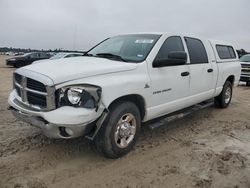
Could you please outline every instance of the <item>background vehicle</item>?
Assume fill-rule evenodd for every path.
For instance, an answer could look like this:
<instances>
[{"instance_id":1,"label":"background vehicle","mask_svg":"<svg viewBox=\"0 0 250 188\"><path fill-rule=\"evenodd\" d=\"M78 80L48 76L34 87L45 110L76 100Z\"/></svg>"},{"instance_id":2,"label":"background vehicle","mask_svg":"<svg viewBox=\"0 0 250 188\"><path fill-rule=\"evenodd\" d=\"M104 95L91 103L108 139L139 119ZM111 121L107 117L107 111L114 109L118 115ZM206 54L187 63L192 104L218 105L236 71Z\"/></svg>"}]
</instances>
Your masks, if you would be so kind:
<instances>
[{"instance_id":1,"label":"background vehicle","mask_svg":"<svg viewBox=\"0 0 250 188\"><path fill-rule=\"evenodd\" d=\"M6 52L5 55L12 56L16 55L15 54L14 52Z\"/></svg>"},{"instance_id":2,"label":"background vehicle","mask_svg":"<svg viewBox=\"0 0 250 188\"><path fill-rule=\"evenodd\" d=\"M98 151L111 158L121 157L130 151L135 144L140 132L141 124L170 114L213 98L216 106L226 108L231 102L233 86L239 83L241 67L235 50L230 43L217 41L205 40L199 38L176 34L150 33L147 34L133 34L110 37L83 55L85 57L67 58L35 64L18 69L14 73L14 88L9 97L10 109L16 117L41 128L48 137L66 139L83 136L93 140Z\"/></svg>"},{"instance_id":3,"label":"background vehicle","mask_svg":"<svg viewBox=\"0 0 250 188\"><path fill-rule=\"evenodd\" d=\"M65 58L74 57L83 56L83 53L72 52L68 53L64 52L60 52L56 54L49 58L49 60L52 60ZM46 61L47 60L41 60L33 62L33 64L36 63L38 63Z\"/></svg>"},{"instance_id":4,"label":"background vehicle","mask_svg":"<svg viewBox=\"0 0 250 188\"><path fill-rule=\"evenodd\" d=\"M26 53L22 52L15 52L14 55L16 56L20 55L24 55Z\"/></svg>"},{"instance_id":5,"label":"background vehicle","mask_svg":"<svg viewBox=\"0 0 250 188\"><path fill-rule=\"evenodd\" d=\"M246 55L245 55L240 58L241 66L242 66L241 73L240 81L245 82L246 82L246 85L249 86L250 86L250 54Z\"/></svg>"},{"instance_id":6,"label":"background vehicle","mask_svg":"<svg viewBox=\"0 0 250 188\"><path fill-rule=\"evenodd\" d=\"M27 53L23 55L19 56L16 56L12 58L6 60L6 65L11 66L13 66L17 68L20 67L28 65L35 61L43 59L48 59L50 57L47 53L41 52L30 52L32 53Z\"/></svg>"},{"instance_id":7,"label":"background vehicle","mask_svg":"<svg viewBox=\"0 0 250 188\"><path fill-rule=\"evenodd\" d=\"M68 53L64 52L60 52L56 54L50 58L51 60L56 59L67 58L72 57L76 57L84 55L82 54L84 53L70 52Z\"/></svg>"}]
</instances>

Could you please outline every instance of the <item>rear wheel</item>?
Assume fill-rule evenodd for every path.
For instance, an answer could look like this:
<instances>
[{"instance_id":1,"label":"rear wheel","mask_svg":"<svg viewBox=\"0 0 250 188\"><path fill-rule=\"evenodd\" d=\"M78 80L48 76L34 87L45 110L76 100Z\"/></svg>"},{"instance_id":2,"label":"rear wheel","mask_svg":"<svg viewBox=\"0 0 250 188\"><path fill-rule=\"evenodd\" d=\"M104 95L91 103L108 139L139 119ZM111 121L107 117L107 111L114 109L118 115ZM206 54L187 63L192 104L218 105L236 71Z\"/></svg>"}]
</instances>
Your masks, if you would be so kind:
<instances>
[{"instance_id":1,"label":"rear wheel","mask_svg":"<svg viewBox=\"0 0 250 188\"><path fill-rule=\"evenodd\" d=\"M232 85L230 81L226 81L223 87L223 89L220 95L216 97L215 98L214 102L217 107L224 108L228 107L229 103L230 104L232 97Z\"/></svg>"},{"instance_id":2,"label":"rear wheel","mask_svg":"<svg viewBox=\"0 0 250 188\"><path fill-rule=\"evenodd\" d=\"M123 103L118 103L114 105L110 108L110 114L104 122L96 137L94 142L97 150L101 153L110 158L117 158L122 156L128 153L134 146L139 135L141 124L141 120L140 113L137 106L131 102L121 102Z\"/></svg>"},{"instance_id":3,"label":"rear wheel","mask_svg":"<svg viewBox=\"0 0 250 188\"><path fill-rule=\"evenodd\" d=\"M19 68L18 64L14 64L14 66L13 64L14 68Z\"/></svg>"},{"instance_id":4,"label":"rear wheel","mask_svg":"<svg viewBox=\"0 0 250 188\"><path fill-rule=\"evenodd\" d=\"M13 65L15 68L19 68L25 65L23 64L25 63L19 62L18 62Z\"/></svg>"}]
</instances>

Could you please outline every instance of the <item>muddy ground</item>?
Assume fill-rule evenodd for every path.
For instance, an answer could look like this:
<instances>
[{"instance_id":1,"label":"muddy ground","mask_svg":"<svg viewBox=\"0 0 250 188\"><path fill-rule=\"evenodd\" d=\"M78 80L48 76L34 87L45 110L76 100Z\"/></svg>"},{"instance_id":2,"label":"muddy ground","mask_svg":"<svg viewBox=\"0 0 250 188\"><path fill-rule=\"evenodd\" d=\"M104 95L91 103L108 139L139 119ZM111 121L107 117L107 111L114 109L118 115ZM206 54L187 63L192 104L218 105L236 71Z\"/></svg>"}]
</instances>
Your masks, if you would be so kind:
<instances>
[{"instance_id":1,"label":"muddy ground","mask_svg":"<svg viewBox=\"0 0 250 188\"><path fill-rule=\"evenodd\" d=\"M243 85L235 88L232 103L228 109L218 109L211 107L197 112L192 115L155 130L151 130L147 127L143 127L140 139L134 150L121 159L113 160L104 158L91 149L91 144L83 138L71 140L55 140L47 138L41 134L40 130L30 126L15 119L7 109L7 99L12 87L12 73L15 69L6 67L4 63L5 56L0 56L0 187L33 188L58 187L62 188L77 187L122 187L126 188L141 187L182 187L249 188L250 184L250 88Z\"/></svg>"}]
</instances>

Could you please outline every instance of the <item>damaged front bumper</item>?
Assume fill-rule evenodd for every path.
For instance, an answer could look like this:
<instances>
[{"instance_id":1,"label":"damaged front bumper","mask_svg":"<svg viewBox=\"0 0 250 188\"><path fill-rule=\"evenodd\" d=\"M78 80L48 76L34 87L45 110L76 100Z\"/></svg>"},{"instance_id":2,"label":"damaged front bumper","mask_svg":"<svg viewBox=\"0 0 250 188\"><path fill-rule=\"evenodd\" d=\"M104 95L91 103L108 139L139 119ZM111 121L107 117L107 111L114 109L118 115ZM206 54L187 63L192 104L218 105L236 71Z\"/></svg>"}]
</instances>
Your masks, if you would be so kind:
<instances>
[{"instance_id":1,"label":"damaged front bumper","mask_svg":"<svg viewBox=\"0 0 250 188\"><path fill-rule=\"evenodd\" d=\"M27 107L17 100L15 96L15 89L10 95L8 101L10 108L9 108L15 117L36 127L40 128L47 137L54 138L62 138L66 139L78 137L84 135L90 131L92 127L96 125L92 122L95 122L101 115L104 110L100 107L96 113L95 109L78 108L67 106L61 107L57 109L50 111L45 112L43 111L36 111Z\"/></svg>"}]
</instances>

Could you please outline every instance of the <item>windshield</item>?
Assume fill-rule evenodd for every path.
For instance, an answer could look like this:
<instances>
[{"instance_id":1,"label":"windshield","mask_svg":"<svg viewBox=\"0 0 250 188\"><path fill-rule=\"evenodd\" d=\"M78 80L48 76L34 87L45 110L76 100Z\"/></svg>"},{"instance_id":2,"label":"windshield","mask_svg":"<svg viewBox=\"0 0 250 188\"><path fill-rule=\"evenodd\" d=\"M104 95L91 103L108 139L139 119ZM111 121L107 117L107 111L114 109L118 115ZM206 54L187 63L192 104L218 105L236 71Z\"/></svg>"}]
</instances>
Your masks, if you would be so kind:
<instances>
[{"instance_id":1,"label":"windshield","mask_svg":"<svg viewBox=\"0 0 250 188\"><path fill-rule=\"evenodd\" d=\"M101 57L112 58L119 60L122 60L130 62L140 62L144 61L151 50L157 41L160 37L160 35L146 34L138 34L134 35L125 35L113 37L106 40L101 43L89 51L86 55L93 56Z\"/></svg>"},{"instance_id":2,"label":"windshield","mask_svg":"<svg viewBox=\"0 0 250 188\"><path fill-rule=\"evenodd\" d=\"M250 55L245 55L240 58L240 62L250 62Z\"/></svg>"},{"instance_id":3,"label":"windshield","mask_svg":"<svg viewBox=\"0 0 250 188\"><path fill-rule=\"evenodd\" d=\"M55 59L59 59L64 58L66 54L64 53L57 53L57 54L53 56L50 58L51 60Z\"/></svg>"}]
</instances>

